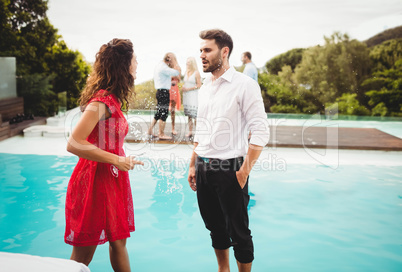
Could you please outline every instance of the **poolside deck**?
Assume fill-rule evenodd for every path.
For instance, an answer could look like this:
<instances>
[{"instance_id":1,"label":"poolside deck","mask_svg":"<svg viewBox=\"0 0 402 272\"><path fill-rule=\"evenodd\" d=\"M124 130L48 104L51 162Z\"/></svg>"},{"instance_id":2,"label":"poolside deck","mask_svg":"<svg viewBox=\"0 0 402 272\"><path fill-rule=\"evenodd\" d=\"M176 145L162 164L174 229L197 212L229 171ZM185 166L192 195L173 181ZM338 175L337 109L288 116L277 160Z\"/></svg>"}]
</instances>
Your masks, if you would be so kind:
<instances>
[{"instance_id":1,"label":"poolside deck","mask_svg":"<svg viewBox=\"0 0 402 272\"><path fill-rule=\"evenodd\" d=\"M270 127L271 135L269 142L266 146L273 147L310 148L370 150L398 151L402 151L402 139L373 128L355 128L333 127L323 127L283 126L275 126ZM128 135L125 142L149 142L167 144L191 144L193 139L184 136L187 132L185 126L181 123L176 124L176 130L178 134L174 136L172 140L159 140L158 138L146 139L144 138L150 123L136 123L135 131L139 132L135 135ZM165 131L166 135L171 135L171 125L167 123ZM157 128L154 133L157 134Z\"/></svg>"},{"instance_id":2,"label":"poolside deck","mask_svg":"<svg viewBox=\"0 0 402 272\"><path fill-rule=\"evenodd\" d=\"M30 126L45 125L46 123L46 117L35 117L35 119L33 120L25 120L19 123L13 124L9 124L9 122L0 122L0 141L4 140L11 137L21 134L25 128L32 127Z\"/></svg>"}]
</instances>

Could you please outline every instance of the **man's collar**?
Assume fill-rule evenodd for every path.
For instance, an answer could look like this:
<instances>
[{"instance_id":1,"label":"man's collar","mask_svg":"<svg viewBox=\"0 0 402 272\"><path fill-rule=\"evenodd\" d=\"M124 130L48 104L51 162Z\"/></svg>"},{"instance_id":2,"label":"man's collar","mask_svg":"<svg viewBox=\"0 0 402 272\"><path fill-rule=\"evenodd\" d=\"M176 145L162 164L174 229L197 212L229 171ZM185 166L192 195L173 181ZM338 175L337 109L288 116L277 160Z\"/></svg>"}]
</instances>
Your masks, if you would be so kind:
<instances>
[{"instance_id":1,"label":"man's collar","mask_svg":"<svg viewBox=\"0 0 402 272\"><path fill-rule=\"evenodd\" d=\"M229 82L231 82L234 74L235 74L236 70L231 66L228 70L217 79L218 81L221 78ZM204 84L207 83L211 82L212 80L213 75L211 74L205 78L204 83Z\"/></svg>"},{"instance_id":2,"label":"man's collar","mask_svg":"<svg viewBox=\"0 0 402 272\"><path fill-rule=\"evenodd\" d=\"M231 67L220 77L229 82L231 82L236 70L235 71L234 67Z\"/></svg>"}]
</instances>

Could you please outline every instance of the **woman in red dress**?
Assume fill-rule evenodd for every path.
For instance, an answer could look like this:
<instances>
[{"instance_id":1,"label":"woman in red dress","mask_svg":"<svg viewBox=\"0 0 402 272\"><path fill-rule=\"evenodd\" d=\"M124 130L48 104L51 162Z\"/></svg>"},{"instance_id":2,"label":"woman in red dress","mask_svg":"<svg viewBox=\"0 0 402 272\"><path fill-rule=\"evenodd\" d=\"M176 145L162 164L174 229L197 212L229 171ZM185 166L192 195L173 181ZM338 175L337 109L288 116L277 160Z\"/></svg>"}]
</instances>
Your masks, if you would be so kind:
<instances>
[{"instance_id":1,"label":"woman in red dress","mask_svg":"<svg viewBox=\"0 0 402 272\"><path fill-rule=\"evenodd\" d=\"M97 245L109 242L109 248L111 264L115 271L130 271L130 267L126 244L126 239L134 229L134 215L132 195L127 171L133 169L135 164L144 164L124 154L123 145L124 139L128 131L128 124L122 112L122 102L128 110L128 99L133 93L134 80L136 76L137 62L131 41L119 39L114 39L108 43L102 45L96 57L92 72L85 88L81 95L80 102L83 113L68 141L67 150L80 158L73 172L68 185L66 200L66 221L65 242L73 246L71 259L88 265L91 261Z\"/></svg>"}]
</instances>

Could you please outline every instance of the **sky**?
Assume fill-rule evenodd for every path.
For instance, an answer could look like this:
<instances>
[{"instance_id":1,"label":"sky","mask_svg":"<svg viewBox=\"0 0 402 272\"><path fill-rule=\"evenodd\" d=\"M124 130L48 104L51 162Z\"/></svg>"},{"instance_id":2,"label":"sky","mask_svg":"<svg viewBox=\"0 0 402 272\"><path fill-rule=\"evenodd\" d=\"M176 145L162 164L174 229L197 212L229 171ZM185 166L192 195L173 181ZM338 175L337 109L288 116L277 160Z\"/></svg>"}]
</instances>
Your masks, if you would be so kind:
<instances>
[{"instance_id":1,"label":"sky","mask_svg":"<svg viewBox=\"0 0 402 272\"><path fill-rule=\"evenodd\" d=\"M200 31L212 28L219 28L227 32L233 39L234 47L229 61L231 66L241 66L241 54L246 51L251 51L253 61L260 69L270 59L293 48L305 48L324 43L324 36L330 36L336 31L347 34L353 39L363 41L387 29L402 25L402 0L396 0L274 0L205 0L201 1L183 0L59 0L49 0L47 14L51 22L70 48L81 52L87 61L93 62L100 46L114 38L123 38L132 40L138 63L136 84L152 79L154 68L162 59L166 52L174 52L184 73L186 60L190 55L196 58L201 75L205 77L199 57L200 39L198 35Z\"/></svg>"}]
</instances>

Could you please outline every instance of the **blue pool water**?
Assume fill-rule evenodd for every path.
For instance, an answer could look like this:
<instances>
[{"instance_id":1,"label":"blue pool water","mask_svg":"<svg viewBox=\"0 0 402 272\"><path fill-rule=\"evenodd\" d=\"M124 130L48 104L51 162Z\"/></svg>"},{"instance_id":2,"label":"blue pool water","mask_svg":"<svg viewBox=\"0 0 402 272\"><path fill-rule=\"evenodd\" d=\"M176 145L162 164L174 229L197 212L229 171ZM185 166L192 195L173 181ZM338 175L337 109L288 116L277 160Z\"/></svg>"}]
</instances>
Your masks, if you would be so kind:
<instances>
[{"instance_id":1,"label":"blue pool water","mask_svg":"<svg viewBox=\"0 0 402 272\"><path fill-rule=\"evenodd\" d=\"M255 244L255 259L252 271L402 271L402 166L342 164L335 169L318 164L289 163L285 169L266 171L254 171L251 176L250 190L251 200L249 208L251 228ZM127 246L133 271L216 271L216 262L209 238L199 214L195 194L188 188L186 167L177 167L174 162L161 162L148 160L146 171L138 168L130 173L134 199L136 230L128 240ZM64 208L66 189L70 175L77 161L77 157L42 155L23 155L0 153L0 251L64 258L69 258L72 248L64 243ZM111 271L107 244L99 247L90 266L91 271ZM231 269L236 272L236 265L231 251Z\"/></svg>"}]
</instances>

